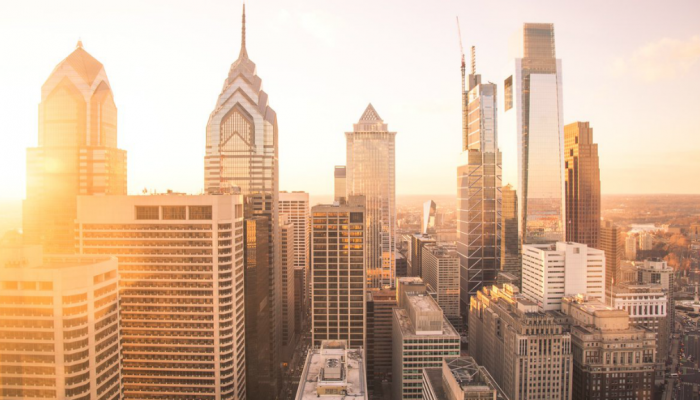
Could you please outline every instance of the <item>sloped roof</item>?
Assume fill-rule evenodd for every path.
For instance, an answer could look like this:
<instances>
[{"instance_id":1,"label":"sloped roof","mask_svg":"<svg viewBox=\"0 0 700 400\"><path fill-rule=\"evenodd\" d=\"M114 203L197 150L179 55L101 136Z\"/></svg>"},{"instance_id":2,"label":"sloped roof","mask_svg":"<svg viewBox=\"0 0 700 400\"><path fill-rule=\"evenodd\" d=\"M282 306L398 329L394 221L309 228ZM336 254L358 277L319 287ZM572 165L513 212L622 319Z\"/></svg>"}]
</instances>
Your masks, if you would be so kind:
<instances>
[{"instance_id":1,"label":"sloped roof","mask_svg":"<svg viewBox=\"0 0 700 400\"><path fill-rule=\"evenodd\" d=\"M360 119L360 121L364 121L373 122L382 121L382 120L370 102Z\"/></svg>"},{"instance_id":2,"label":"sloped roof","mask_svg":"<svg viewBox=\"0 0 700 400\"><path fill-rule=\"evenodd\" d=\"M103 65L86 51L83 49L81 40L79 41L75 50L63 61L68 63L90 86L103 68Z\"/></svg>"}]
</instances>

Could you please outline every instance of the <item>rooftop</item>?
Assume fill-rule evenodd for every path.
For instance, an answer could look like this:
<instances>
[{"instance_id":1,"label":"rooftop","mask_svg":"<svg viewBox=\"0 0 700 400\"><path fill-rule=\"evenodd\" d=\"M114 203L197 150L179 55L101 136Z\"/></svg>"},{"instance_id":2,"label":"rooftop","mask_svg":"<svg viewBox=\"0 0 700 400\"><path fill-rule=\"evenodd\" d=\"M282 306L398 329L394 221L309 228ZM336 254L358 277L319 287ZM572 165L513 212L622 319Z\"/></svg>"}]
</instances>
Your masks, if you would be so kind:
<instances>
[{"instance_id":1,"label":"rooftop","mask_svg":"<svg viewBox=\"0 0 700 400\"><path fill-rule=\"evenodd\" d=\"M399 308L393 308L394 315L398 322L402 332L402 336L405 338L411 337L418 338L422 338L434 336L441 336L439 337L452 336L459 337L458 333L446 317L442 316L442 333L433 335L417 334L413 323L406 310Z\"/></svg>"},{"instance_id":2,"label":"rooftop","mask_svg":"<svg viewBox=\"0 0 700 400\"><path fill-rule=\"evenodd\" d=\"M299 400L314 399L321 397L326 400L358 400L367 399L366 380L364 365L363 349L346 349L346 341L323 341L320 348L316 348L309 350L304 367L295 399Z\"/></svg>"}]
</instances>

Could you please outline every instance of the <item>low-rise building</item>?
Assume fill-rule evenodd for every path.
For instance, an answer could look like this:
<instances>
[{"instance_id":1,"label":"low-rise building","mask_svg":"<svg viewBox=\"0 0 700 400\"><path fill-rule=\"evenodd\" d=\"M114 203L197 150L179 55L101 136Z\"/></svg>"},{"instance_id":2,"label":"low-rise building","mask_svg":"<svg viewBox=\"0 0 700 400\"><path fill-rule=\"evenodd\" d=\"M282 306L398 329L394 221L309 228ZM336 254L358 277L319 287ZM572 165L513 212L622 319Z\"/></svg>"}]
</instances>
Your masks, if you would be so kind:
<instances>
[{"instance_id":1,"label":"low-rise building","mask_svg":"<svg viewBox=\"0 0 700 400\"><path fill-rule=\"evenodd\" d=\"M365 370L365 360L362 348L348 349L347 340L323 340L320 346L309 350L304 366L296 395L295 400L310 400L320 398L327 400L368 400Z\"/></svg>"},{"instance_id":2,"label":"low-rise building","mask_svg":"<svg viewBox=\"0 0 700 400\"><path fill-rule=\"evenodd\" d=\"M442 368L423 368L423 400L507 400L506 396L484 366L479 366L472 357L451 357L443 359Z\"/></svg>"}]
</instances>

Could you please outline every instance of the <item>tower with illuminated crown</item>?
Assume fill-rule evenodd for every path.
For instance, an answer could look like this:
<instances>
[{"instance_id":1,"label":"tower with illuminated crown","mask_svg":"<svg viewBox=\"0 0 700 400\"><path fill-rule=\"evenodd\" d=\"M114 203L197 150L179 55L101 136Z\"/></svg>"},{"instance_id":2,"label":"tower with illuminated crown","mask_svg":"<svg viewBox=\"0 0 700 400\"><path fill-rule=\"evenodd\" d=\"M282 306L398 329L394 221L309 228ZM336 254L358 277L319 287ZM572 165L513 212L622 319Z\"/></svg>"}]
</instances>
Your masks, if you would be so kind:
<instances>
[{"instance_id":1,"label":"tower with illuminated crown","mask_svg":"<svg viewBox=\"0 0 700 400\"><path fill-rule=\"evenodd\" d=\"M42 87L41 102L39 106L39 129L38 146L27 150L27 178L26 199L23 205L23 230L25 243L42 245L45 253L74 253L74 222L77 214L76 195L123 195L127 192L126 152L117 148L117 111L111 87L103 65L85 50L80 40L74 51L56 66Z\"/></svg>"},{"instance_id":2,"label":"tower with illuminated crown","mask_svg":"<svg viewBox=\"0 0 700 400\"><path fill-rule=\"evenodd\" d=\"M270 372L264 376L246 377L256 379L256 391L248 393L249 398L274 398L279 391L280 377L280 358L282 339L282 284L279 218L278 130L276 113L268 104L268 95L262 89L262 82L257 72L255 63L249 59L246 44L245 4L243 8L241 46L238 58L231 66L213 111L210 115L206 129L206 152L204 164L205 192L212 194L229 192L233 187L238 187L245 198L246 215L268 218L269 224L269 285L257 290L268 290L269 313L270 321L268 353L247 356L247 362L269 362L269 367L260 369Z\"/></svg>"}]
</instances>

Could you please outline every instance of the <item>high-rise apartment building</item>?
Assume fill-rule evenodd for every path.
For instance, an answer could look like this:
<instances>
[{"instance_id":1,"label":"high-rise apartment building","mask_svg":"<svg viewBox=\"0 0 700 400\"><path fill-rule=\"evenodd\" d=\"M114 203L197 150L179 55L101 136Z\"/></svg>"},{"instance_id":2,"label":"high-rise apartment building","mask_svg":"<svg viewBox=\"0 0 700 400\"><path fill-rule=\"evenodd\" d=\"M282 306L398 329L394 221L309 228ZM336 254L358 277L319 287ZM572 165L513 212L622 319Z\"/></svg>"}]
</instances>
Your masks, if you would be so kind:
<instances>
[{"instance_id":1,"label":"high-rise apartment building","mask_svg":"<svg viewBox=\"0 0 700 400\"><path fill-rule=\"evenodd\" d=\"M459 306L460 304L460 275L459 258L455 250L446 246L433 244L425 246L422 253L423 280L429 287L429 292L435 292L435 298L438 304L442 309L445 316L454 326L458 326L462 323Z\"/></svg>"},{"instance_id":2,"label":"high-rise apartment building","mask_svg":"<svg viewBox=\"0 0 700 400\"><path fill-rule=\"evenodd\" d=\"M462 315L466 318L469 304L469 297L475 294L482 286L494 284L501 267L501 153L498 147L497 128L497 86L492 83L481 83L481 74L476 74L474 49L472 46L472 68L468 78L468 86L463 88L463 114L462 152L457 170L457 250L460 260L460 290ZM462 62L463 86L465 83L464 59Z\"/></svg>"},{"instance_id":3,"label":"high-rise apartment building","mask_svg":"<svg viewBox=\"0 0 700 400\"><path fill-rule=\"evenodd\" d=\"M591 248L584 244L564 242L559 242L551 245L523 245L522 250L522 292L525 297L533 301L544 311L560 310L562 298L568 295L583 294L603 302L605 298L604 282L605 278L605 255L603 251Z\"/></svg>"},{"instance_id":4,"label":"high-rise apartment building","mask_svg":"<svg viewBox=\"0 0 700 400\"><path fill-rule=\"evenodd\" d=\"M393 309L392 342L392 352L393 356L392 365L392 396L394 400L415 399L422 399L422 368L441 368L444 358L459 356L460 352L460 336L449 322L438 305L432 297L424 292L406 291L400 292L402 306Z\"/></svg>"},{"instance_id":5,"label":"high-rise apartment building","mask_svg":"<svg viewBox=\"0 0 700 400\"><path fill-rule=\"evenodd\" d=\"M375 385L380 385L383 380L387 379L391 376L392 368L392 328L393 308L397 307L396 290L385 289L383 290L371 290L367 291L366 300L366 320L367 325L366 344L367 376L368 386L371 392L375 389Z\"/></svg>"},{"instance_id":6,"label":"high-rise apartment building","mask_svg":"<svg viewBox=\"0 0 700 400\"><path fill-rule=\"evenodd\" d=\"M310 220L309 207L309 194L305 192L299 191L289 192L283 191L279 193L279 212L288 216L290 222L294 224L294 275L299 282L295 284L295 329L299 334L302 325L308 323L306 322L309 304L309 287L310 281L309 266L310 268L309 255Z\"/></svg>"},{"instance_id":7,"label":"high-rise apartment building","mask_svg":"<svg viewBox=\"0 0 700 400\"><path fill-rule=\"evenodd\" d=\"M280 214L280 238L282 273L282 340L283 350L282 354L285 361L290 361L296 344L294 306L294 264L295 260L294 251L295 244L294 223L290 222L288 214Z\"/></svg>"},{"instance_id":8,"label":"high-rise apartment building","mask_svg":"<svg viewBox=\"0 0 700 400\"><path fill-rule=\"evenodd\" d=\"M118 257L119 269L120 323L122 351L123 399L161 398L176 399L246 399L244 291L243 204L241 195L195 196L171 195L147 196L79 196L76 224L76 249L83 255L109 255Z\"/></svg>"},{"instance_id":9,"label":"high-rise apartment building","mask_svg":"<svg viewBox=\"0 0 700 400\"><path fill-rule=\"evenodd\" d=\"M576 122L564 126L565 193L566 203L566 240L570 242L583 243L592 248L599 248L599 237L601 208L600 173L598 153L598 144L593 143L593 131L588 122Z\"/></svg>"},{"instance_id":10,"label":"high-rise apartment building","mask_svg":"<svg viewBox=\"0 0 700 400\"><path fill-rule=\"evenodd\" d=\"M365 244L367 288L383 288L392 286L395 273L396 235L395 170L395 140L396 132L389 132L387 126L370 103L358 122L354 124L352 132L346 132L347 154L347 196L366 196L367 235Z\"/></svg>"},{"instance_id":11,"label":"high-rise apartment building","mask_svg":"<svg viewBox=\"0 0 700 400\"><path fill-rule=\"evenodd\" d=\"M621 261L624 255L624 247L625 245L624 238L618 226L608 220L602 220L600 230L600 249L604 251L606 260L605 275L605 283L606 299L611 298L613 282L621 282L620 269Z\"/></svg>"},{"instance_id":12,"label":"high-rise apartment building","mask_svg":"<svg viewBox=\"0 0 700 400\"><path fill-rule=\"evenodd\" d=\"M638 250L647 251L652 250L653 248L653 233L647 231L643 231L639 233L638 238L639 242L638 245Z\"/></svg>"},{"instance_id":13,"label":"high-rise apartment building","mask_svg":"<svg viewBox=\"0 0 700 400\"><path fill-rule=\"evenodd\" d=\"M579 295L562 299L562 312L571 317L571 342L573 350L573 373L574 387L572 400L604 399L649 400L653 398L654 386L654 364L656 356L655 334L645 329L631 325L629 316L626 311L607 306L598 300Z\"/></svg>"},{"instance_id":14,"label":"high-rise apartment building","mask_svg":"<svg viewBox=\"0 0 700 400\"><path fill-rule=\"evenodd\" d=\"M559 311L541 311L537 304L519 295L516 287L504 284L503 288L496 287L484 288L471 299L469 321L469 353L479 364L485 366L510 400L541 399L555 399L570 400L572 396L572 356L571 337L568 332L567 317Z\"/></svg>"},{"instance_id":15,"label":"high-rise apartment building","mask_svg":"<svg viewBox=\"0 0 700 400\"><path fill-rule=\"evenodd\" d=\"M0 398L8 400L36 398L71 399L95 399L120 400L121 388L120 337L118 319L118 279L116 258L99 256L43 255L40 246L23 246L19 243L0 243Z\"/></svg>"},{"instance_id":16,"label":"high-rise apartment building","mask_svg":"<svg viewBox=\"0 0 700 400\"><path fill-rule=\"evenodd\" d=\"M635 261L637 256L637 245L638 239L636 235L631 232L627 232L625 239L625 260Z\"/></svg>"},{"instance_id":17,"label":"high-rise apartment building","mask_svg":"<svg viewBox=\"0 0 700 400\"><path fill-rule=\"evenodd\" d=\"M519 280L521 276L521 242L518 235L518 206L516 190L509 184L502 188L501 230L501 271L513 275Z\"/></svg>"},{"instance_id":18,"label":"high-rise apartment building","mask_svg":"<svg viewBox=\"0 0 700 400\"><path fill-rule=\"evenodd\" d=\"M346 166L335 166L334 171L334 200L339 202L345 200L347 196L347 175Z\"/></svg>"},{"instance_id":19,"label":"high-rise apartment building","mask_svg":"<svg viewBox=\"0 0 700 400\"><path fill-rule=\"evenodd\" d=\"M268 104L268 94L262 90L262 80L257 74L257 66L248 56L246 44L245 5L243 5L241 47L237 60L231 66L206 127L206 144L204 162L204 181L206 194L229 193L235 186L246 199L246 207L252 207L253 214L267 217L270 224L269 235L270 250L268 255L270 260L269 299L273 319L270 324L271 350L267 355L272 365L279 366L282 343L282 274L278 200L279 184L279 156L278 127L276 113Z\"/></svg>"},{"instance_id":20,"label":"high-rise apartment building","mask_svg":"<svg viewBox=\"0 0 700 400\"><path fill-rule=\"evenodd\" d=\"M27 175L26 198L23 205L23 231L25 244L41 244L46 254L61 253L74 253L74 222L76 215L76 195L124 195L127 190L127 175L126 152L117 148L117 110L110 84L103 65L86 51L80 41L74 51L56 66L42 87L41 102L39 106L39 128L38 147L27 149Z\"/></svg>"},{"instance_id":21,"label":"high-rise apartment building","mask_svg":"<svg viewBox=\"0 0 700 400\"><path fill-rule=\"evenodd\" d=\"M312 283L311 300L312 342L314 346L318 346L325 340L345 340L350 348L365 347L366 316L365 305L366 273L365 263L366 227L365 200L363 196L350 196L346 204L318 205L312 207L312 227L311 278Z\"/></svg>"},{"instance_id":22,"label":"high-rise apartment building","mask_svg":"<svg viewBox=\"0 0 700 400\"><path fill-rule=\"evenodd\" d=\"M563 94L561 60L556 59L554 29L553 24L525 23L522 30L522 53L515 60L515 72L504 83L506 117L512 120L516 128L518 159L518 212L520 237L523 244L551 243L565 240L564 154Z\"/></svg>"}]
</instances>

